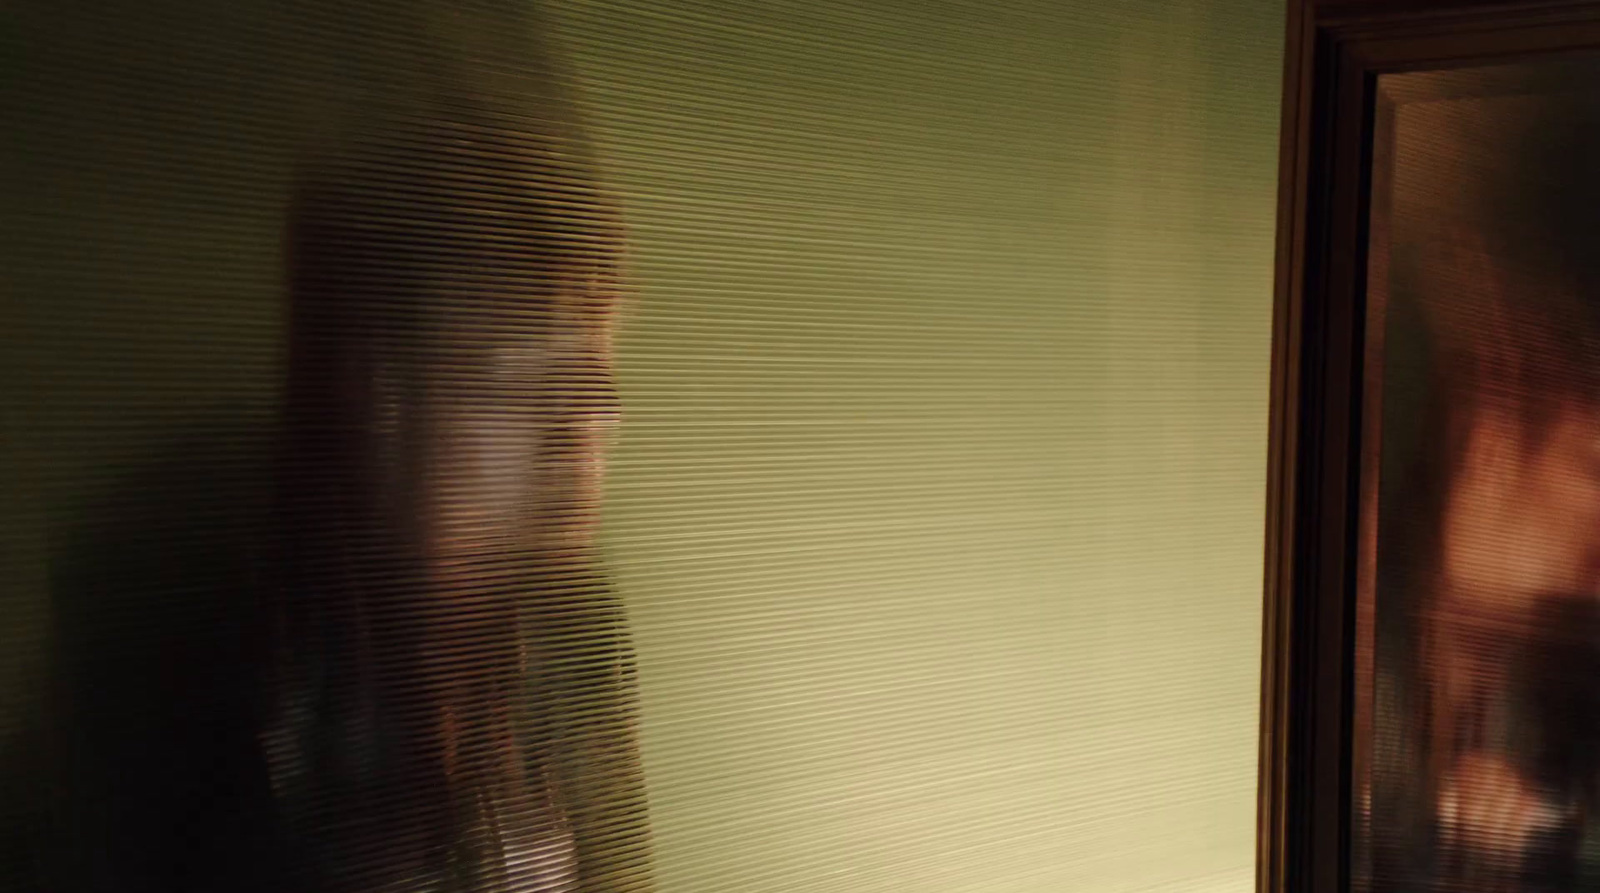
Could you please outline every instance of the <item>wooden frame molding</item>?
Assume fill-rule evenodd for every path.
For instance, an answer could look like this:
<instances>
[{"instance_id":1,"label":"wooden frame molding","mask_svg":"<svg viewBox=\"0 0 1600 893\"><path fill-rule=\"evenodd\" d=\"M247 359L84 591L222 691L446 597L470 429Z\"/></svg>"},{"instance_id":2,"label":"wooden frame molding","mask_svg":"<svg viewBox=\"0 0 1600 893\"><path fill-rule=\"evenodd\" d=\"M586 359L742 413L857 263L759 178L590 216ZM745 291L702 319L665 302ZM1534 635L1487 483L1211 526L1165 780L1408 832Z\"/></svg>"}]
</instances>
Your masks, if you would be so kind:
<instances>
[{"instance_id":1,"label":"wooden frame molding","mask_svg":"<svg viewBox=\"0 0 1600 893\"><path fill-rule=\"evenodd\" d=\"M1600 1L1535 2L1291 0L1288 12L1282 117L1272 365L1261 716L1257 873L1258 893L1338 893L1350 889L1356 611L1363 463L1378 432L1366 397L1382 364L1381 337L1369 338L1365 284L1376 79L1382 73L1431 70L1523 60L1561 52L1600 49Z\"/></svg>"}]
</instances>

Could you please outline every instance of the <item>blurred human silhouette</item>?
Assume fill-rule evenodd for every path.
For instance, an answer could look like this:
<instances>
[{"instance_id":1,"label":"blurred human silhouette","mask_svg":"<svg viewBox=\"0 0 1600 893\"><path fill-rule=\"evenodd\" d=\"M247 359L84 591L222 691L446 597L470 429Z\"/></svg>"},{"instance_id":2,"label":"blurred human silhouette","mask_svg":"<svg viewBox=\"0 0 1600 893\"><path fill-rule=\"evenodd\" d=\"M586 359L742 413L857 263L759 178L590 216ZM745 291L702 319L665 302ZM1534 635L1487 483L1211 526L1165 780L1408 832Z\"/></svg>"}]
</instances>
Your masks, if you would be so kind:
<instances>
[{"instance_id":1,"label":"blurred human silhouette","mask_svg":"<svg viewBox=\"0 0 1600 893\"><path fill-rule=\"evenodd\" d=\"M512 120L460 103L375 116L302 171L288 223L287 381L281 421L274 426L202 411L82 513L79 534L55 560L49 711L5 754L6 791L23 826L7 829L6 872L20 889L76 891L613 891L649 889L646 813L634 734L632 655L621 607L602 575L594 541L604 440L617 412L610 378L620 233L582 158L534 121Z\"/></svg>"},{"instance_id":2,"label":"blurred human silhouette","mask_svg":"<svg viewBox=\"0 0 1600 893\"><path fill-rule=\"evenodd\" d=\"M1434 104L1410 135L1407 208L1397 224L1386 356L1418 363L1412 384L1414 403L1401 411L1385 406L1385 424L1411 433L1385 442L1409 444L1385 458L1378 563L1378 728L1371 807L1373 868L1377 888L1531 892L1591 886L1600 876L1594 854L1600 828L1592 819L1600 787L1600 553L1600 304L1594 295L1600 276L1590 219L1599 184L1591 161L1600 142L1600 106L1572 83L1534 71L1501 96Z\"/></svg>"},{"instance_id":3,"label":"blurred human silhouette","mask_svg":"<svg viewBox=\"0 0 1600 893\"><path fill-rule=\"evenodd\" d=\"M580 164L556 140L454 107L384 122L310 175L293 213L289 385L281 507L288 574L275 605L274 708L268 753L271 777L294 838L331 889L577 890L606 888L606 858L642 819L628 701L633 669L618 605L599 574L594 542L602 442L614 412L610 374L611 326L616 304L618 229Z\"/></svg>"}]
</instances>

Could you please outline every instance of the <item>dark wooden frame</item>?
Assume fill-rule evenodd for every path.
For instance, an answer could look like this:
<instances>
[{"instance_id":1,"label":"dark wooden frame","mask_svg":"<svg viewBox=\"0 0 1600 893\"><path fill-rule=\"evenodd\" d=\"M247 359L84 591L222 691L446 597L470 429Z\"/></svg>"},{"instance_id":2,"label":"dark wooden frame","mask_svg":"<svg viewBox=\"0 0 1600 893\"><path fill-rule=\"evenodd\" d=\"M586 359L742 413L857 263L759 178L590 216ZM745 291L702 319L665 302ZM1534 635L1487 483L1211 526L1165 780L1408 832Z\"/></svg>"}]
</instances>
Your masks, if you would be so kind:
<instances>
[{"instance_id":1,"label":"dark wooden frame","mask_svg":"<svg viewBox=\"0 0 1600 893\"><path fill-rule=\"evenodd\" d=\"M1364 558L1361 504L1376 492L1372 463L1377 435L1375 396L1382 375L1381 327L1373 324L1364 288L1377 75L1504 62L1570 51L1600 49L1600 2L1589 0L1502 2L1483 0L1291 0L1288 13L1277 235L1263 652L1257 875L1259 893L1342 893L1352 885L1351 790L1361 751L1354 746L1357 613L1357 582Z\"/></svg>"}]
</instances>

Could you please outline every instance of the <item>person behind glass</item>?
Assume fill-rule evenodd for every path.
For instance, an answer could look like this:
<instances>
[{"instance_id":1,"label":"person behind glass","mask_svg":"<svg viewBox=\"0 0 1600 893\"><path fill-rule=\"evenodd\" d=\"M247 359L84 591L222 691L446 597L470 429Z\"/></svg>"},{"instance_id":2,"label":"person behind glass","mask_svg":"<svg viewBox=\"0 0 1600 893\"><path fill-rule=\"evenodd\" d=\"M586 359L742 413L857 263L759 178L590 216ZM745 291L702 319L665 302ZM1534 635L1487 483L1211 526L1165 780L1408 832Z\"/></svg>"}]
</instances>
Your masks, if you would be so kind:
<instances>
[{"instance_id":1,"label":"person behind glass","mask_svg":"<svg viewBox=\"0 0 1600 893\"><path fill-rule=\"evenodd\" d=\"M285 536L284 578L273 603L271 714L265 737L269 773L296 869L318 890L647 890L644 805L633 728L633 660L619 604L600 573L594 544L604 437L615 416L610 355L618 292L619 227L570 144L530 124L456 108L391 116L309 171L291 212L289 380L278 504Z\"/></svg>"},{"instance_id":2,"label":"person behind glass","mask_svg":"<svg viewBox=\"0 0 1600 893\"><path fill-rule=\"evenodd\" d=\"M1510 270L1478 251L1456 253L1458 301L1440 313L1450 379L1444 386L1450 417L1439 433L1453 451L1446 459L1450 476L1441 507L1431 599L1422 607L1421 659L1427 694L1429 777L1434 786L1442 840L1511 855L1525 852L1534 838L1572 820L1580 797L1571 759L1557 753L1571 748L1571 713L1539 711L1541 660L1551 660L1567 635L1597 631L1580 609L1600 593L1600 381L1594 361L1600 344L1581 304L1553 277L1530 270ZM1582 685L1580 679L1544 680L1555 685ZM1488 293L1459 301L1474 288Z\"/></svg>"},{"instance_id":3,"label":"person behind glass","mask_svg":"<svg viewBox=\"0 0 1600 893\"><path fill-rule=\"evenodd\" d=\"M1432 379L1418 460L1401 484L1406 494L1384 521L1401 547L1379 555L1380 564L1404 565L1415 648L1410 657L1412 750L1419 755L1417 791L1437 854L1430 883L1443 889L1559 889L1596 870L1580 856L1596 830L1588 817L1600 791L1600 319L1588 227L1570 227L1576 196L1588 194L1583 135L1560 127L1529 132L1557 134L1554 139L1526 139L1477 220L1440 221L1427 239L1404 246L1405 280L1418 302L1430 345Z\"/></svg>"}]
</instances>

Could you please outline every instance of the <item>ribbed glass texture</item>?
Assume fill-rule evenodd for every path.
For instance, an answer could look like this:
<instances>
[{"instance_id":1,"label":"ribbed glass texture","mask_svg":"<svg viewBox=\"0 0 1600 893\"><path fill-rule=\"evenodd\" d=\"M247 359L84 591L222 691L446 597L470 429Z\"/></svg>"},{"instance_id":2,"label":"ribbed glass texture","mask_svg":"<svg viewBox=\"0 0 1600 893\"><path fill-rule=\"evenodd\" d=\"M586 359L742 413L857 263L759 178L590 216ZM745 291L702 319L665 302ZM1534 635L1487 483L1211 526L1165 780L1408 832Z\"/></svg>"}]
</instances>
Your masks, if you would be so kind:
<instances>
[{"instance_id":1,"label":"ribbed glass texture","mask_svg":"<svg viewBox=\"0 0 1600 893\"><path fill-rule=\"evenodd\" d=\"M0 332L0 890L655 891L670 893L1249 890L1252 880L1261 570L1281 4L1267 0L856 3L437 0L113 0L92 4L25 1L4 12Z\"/></svg>"},{"instance_id":2,"label":"ribbed glass texture","mask_svg":"<svg viewBox=\"0 0 1600 893\"><path fill-rule=\"evenodd\" d=\"M605 173L624 207L633 289L622 314L616 352L623 419L608 471L602 537L607 563L629 610L639 662L643 750L660 884L671 891L977 891L1248 890L1252 888L1262 523L1282 3L1268 2L563 2L550 9L575 74Z\"/></svg>"}]
</instances>

